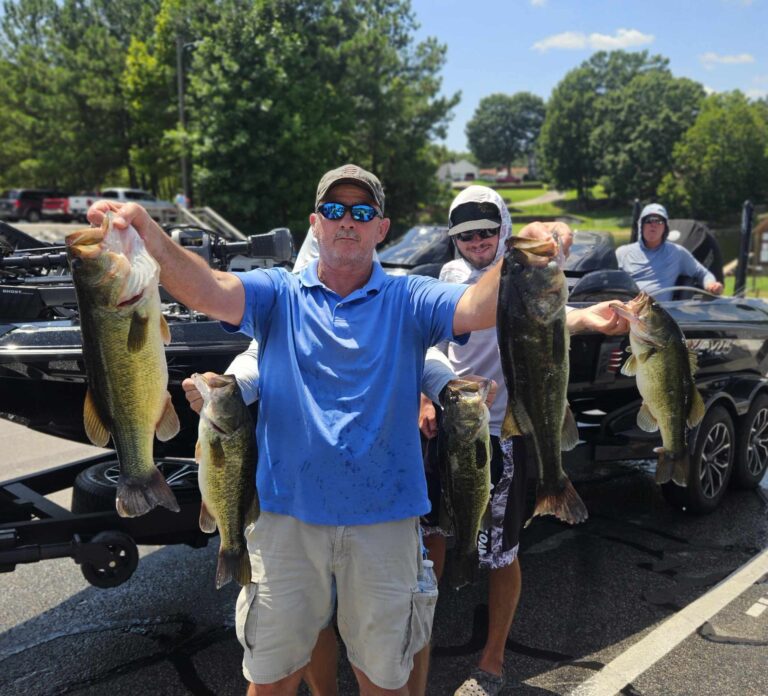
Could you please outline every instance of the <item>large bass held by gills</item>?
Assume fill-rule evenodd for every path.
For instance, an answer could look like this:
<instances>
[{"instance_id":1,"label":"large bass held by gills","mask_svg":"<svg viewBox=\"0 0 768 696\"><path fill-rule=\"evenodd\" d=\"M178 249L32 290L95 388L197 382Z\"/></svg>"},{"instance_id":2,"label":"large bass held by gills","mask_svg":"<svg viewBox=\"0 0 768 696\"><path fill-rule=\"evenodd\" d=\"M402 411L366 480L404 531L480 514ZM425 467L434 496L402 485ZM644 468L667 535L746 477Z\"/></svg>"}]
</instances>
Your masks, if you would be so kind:
<instances>
[{"instance_id":1,"label":"large bass held by gills","mask_svg":"<svg viewBox=\"0 0 768 696\"><path fill-rule=\"evenodd\" d=\"M95 446L106 447L111 436L120 466L120 473L116 496L116 509L121 517L141 516L158 505L178 512L179 506L171 489L155 465L153 457L153 435L166 442L179 431L179 421L167 389L168 375L164 346L170 342L170 330L161 312L159 289L159 267L134 228L130 227L122 232L114 228L112 213L107 212L101 227L78 230L66 236L66 246L78 302L85 367L88 378L88 387L84 407L84 422L86 434Z\"/></svg>"},{"instance_id":2,"label":"large bass held by gills","mask_svg":"<svg viewBox=\"0 0 768 696\"><path fill-rule=\"evenodd\" d=\"M501 363L508 394L508 403L501 435L503 440L519 435L525 436L538 468L536 503L533 515L552 515L571 524L587 520L587 509L563 469L561 451L573 449L578 442L578 429L567 403L567 391L569 376L569 334L566 324L567 285L562 269L564 259L558 237L555 232L552 239L543 240L515 237L508 239L501 271L497 316L497 330Z\"/></svg>"}]
</instances>

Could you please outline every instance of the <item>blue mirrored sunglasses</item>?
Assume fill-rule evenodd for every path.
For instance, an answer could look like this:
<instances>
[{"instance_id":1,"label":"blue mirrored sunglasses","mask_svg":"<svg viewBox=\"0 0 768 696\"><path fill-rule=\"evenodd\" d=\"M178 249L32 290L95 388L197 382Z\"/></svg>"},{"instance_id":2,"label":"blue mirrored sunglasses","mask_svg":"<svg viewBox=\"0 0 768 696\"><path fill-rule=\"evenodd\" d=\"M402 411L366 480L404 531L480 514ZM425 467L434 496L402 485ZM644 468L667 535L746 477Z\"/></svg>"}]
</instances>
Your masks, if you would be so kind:
<instances>
[{"instance_id":1,"label":"blue mirrored sunglasses","mask_svg":"<svg viewBox=\"0 0 768 696\"><path fill-rule=\"evenodd\" d=\"M334 221L341 220L348 209L353 220L360 222L370 222L375 217L382 215L374 206L367 204L361 204L347 205L336 202L327 202L320 204L317 208L317 212L321 214L326 219Z\"/></svg>"}]
</instances>

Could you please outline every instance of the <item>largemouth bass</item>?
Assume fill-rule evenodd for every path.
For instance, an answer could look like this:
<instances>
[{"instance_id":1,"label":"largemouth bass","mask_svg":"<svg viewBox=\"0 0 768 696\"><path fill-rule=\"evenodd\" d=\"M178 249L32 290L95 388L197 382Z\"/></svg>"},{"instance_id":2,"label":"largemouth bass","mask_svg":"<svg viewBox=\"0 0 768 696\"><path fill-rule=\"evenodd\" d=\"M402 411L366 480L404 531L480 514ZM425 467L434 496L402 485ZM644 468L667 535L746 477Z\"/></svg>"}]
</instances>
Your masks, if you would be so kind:
<instances>
[{"instance_id":1,"label":"largemouth bass","mask_svg":"<svg viewBox=\"0 0 768 696\"><path fill-rule=\"evenodd\" d=\"M107 214L101 227L74 231L65 238L79 308L84 359L88 378L88 387L84 407L84 426L90 440L95 446L106 447L111 437L121 467L115 502L118 514L124 517L139 516L160 505L174 511L180 510L175 496L153 461L153 434L163 442L175 436L179 429L179 421L167 389L168 373L163 345L170 343L170 331L161 313L158 281L160 267L147 251L139 235L132 227L122 233L113 228L111 212Z\"/></svg>"},{"instance_id":2,"label":"largemouth bass","mask_svg":"<svg viewBox=\"0 0 768 696\"><path fill-rule=\"evenodd\" d=\"M453 529L457 557L451 583L457 589L471 581L478 562L478 536L488 512L491 484L490 464L491 452L488 409L485 403L490 387L489 380L482 383L463 380L455 380L447 385L443 415L438 433L438 455L441 469L442 501L440 526L444 529Z\"/></svg>"},{"instance_id":3,"label":"largemouth bass","mask_svg":"<svg viewBox=\"0 0 768 696\"><path fill-rule=\"evenodd\" d=\"M220 530L220 545L216 576L217 590L234 578L241 586L251 582L251 566L244 533L245 526L258 518L260 510L255 478L257 451L254 424L234 376L228 375L208 377L195 373L192 378L203 399L195 455L199 468L198 478L202 501L199 521L201 530L210 533Z\"/></svg>"},{"instance_id":4,"label":"largemouth bass","mask_svg":"<svg viewBox=\"0 0 768 696\"><path fill-rule=\"evenodd\" d=\"M508 240L501 272L497 318L497 331L502 368L508 393L508 404L502 428L502 440L517 435L526 435L538 468L537 495L533 516L550 514L570 524L582 522L589 516L585 506L562 467L562 450L572 449L578 442L578 429L567 403L570 337L566 324L567 285L562 269L563 258L558 239L555 234L553 240L535 240L515 237Z\"/></svg>"},{"instance_id":5,"label":"largemouth bass","mask_svg":"<svg viewBox=\"0 0 768 696\"><path fill-rule=\"evenodd\" d=\"M620 371L627 376L635 376L638 389L644 401L637 415L637 426L648 432L660 431L663 446L654 450L659 456L656 472L656 483L664 483L672 480L680 486L687 486L689 471L689 460L686 426L693 428L702 420L705 410L704 402L695 385L694 374L697 368L697 357L695 352L689 350L680 327L664 308L648 295L642 292L627 304L616 302L611 305L614 310L629 321L631 354Z\"/></svg>"}]
</instances>

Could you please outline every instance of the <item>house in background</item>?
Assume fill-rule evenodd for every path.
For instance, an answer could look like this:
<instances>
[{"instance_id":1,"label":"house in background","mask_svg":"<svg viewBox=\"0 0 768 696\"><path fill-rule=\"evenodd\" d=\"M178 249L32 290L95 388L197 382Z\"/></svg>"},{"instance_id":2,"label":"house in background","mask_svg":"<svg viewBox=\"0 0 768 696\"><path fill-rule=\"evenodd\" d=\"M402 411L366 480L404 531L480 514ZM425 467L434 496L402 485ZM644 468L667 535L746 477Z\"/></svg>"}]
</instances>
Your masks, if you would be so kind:
<instances>
[{"instance_id":1,"label":"house in background","mask_svg":"<svg viewBox=\"0 0 768 696\"><path fill-rule=\"evenodd\" d=\"M442 181L473 181L478 178L479 172L479 168L467 160L461 160L458 162L444 163L438 168L437 173L438 178Z\"/></svg>"}]
</instances>

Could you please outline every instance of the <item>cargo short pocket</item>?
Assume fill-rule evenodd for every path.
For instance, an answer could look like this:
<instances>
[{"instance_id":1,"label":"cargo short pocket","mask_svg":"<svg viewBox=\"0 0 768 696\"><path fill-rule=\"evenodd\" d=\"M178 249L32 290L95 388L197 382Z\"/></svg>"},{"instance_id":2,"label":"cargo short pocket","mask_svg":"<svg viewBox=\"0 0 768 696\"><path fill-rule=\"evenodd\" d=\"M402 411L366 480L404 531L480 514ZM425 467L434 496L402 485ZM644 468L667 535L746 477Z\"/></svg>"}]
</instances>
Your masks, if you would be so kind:
<instances>
[{"instance_id":1,"label":"cargo short pocket","mask_svg":"<svg viewBox=\"0 0 768 696\"><path fill-rule=\"evenodd\" d=\"M435 609L439 592L435 589L427 592L416 591L412 593L411 601L410 634L405 653L403 657L407 661L411 661L412 657L428 644L430 640Z\"/></svg>"},{"instance_id":2,"label":"cargo short pocket","mask_svg":"<svg viewBox=\"0 0 768 696\"><path fill-rule=\"evenodd\" d=\"M245 650L252 651L256 643L256 636L258 612L259 583L250 583L242 588L237 600L236 613L236 636L241 645Z\"/></svg>"}]
</instances>

